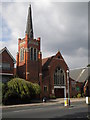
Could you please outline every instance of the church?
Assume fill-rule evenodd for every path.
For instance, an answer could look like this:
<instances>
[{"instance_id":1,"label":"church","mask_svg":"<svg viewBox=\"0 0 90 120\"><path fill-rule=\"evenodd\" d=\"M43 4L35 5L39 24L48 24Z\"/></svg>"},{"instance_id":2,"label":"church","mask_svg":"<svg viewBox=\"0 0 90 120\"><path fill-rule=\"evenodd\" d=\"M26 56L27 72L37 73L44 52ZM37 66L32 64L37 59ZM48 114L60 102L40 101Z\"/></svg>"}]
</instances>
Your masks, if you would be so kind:
<instances>
[{"instance_id":1,"label":"church","mask_svg":"<svg viewBox=\"0 0 90 120\"><path fill-rule=\"evenodd\" d=\"M18 41L18 50L16 58L17 75L21 78L22 78L33 83L36 83L40 85L41 89L41 98L45 96L49 98L55 96L56 98L61 97L66 97L68 94L68 88L67 73L67 69L69 72L69 69L65 61L60 52L61 51L57 51L57 53L53 56L48 57L46 58L42 58L42 53L40 47L41 49L41 38L39 37L35 39L34 37L33 30L32 13L31 5L30 4L28 11L27 22L26 26L25 37L23 39L19 38ZM69 85L70 87L70 82Z\"/></svg>"}]
</instances>

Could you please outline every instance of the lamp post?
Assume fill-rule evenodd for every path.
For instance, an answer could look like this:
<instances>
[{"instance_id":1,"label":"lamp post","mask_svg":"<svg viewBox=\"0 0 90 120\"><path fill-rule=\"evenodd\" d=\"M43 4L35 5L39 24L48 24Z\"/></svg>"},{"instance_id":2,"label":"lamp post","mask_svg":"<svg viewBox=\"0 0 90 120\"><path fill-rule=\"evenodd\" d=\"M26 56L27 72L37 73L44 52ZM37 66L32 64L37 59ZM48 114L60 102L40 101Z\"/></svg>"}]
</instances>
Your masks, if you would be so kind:
<instances>
[{"instance_id":1,"label":"lamp post","mask_svg":"<svg viewBox=\"0 0 90 120\"><path fill-rule=\"evenodd\" d=\"M70 106L70 97L69 84L69 70L67 70L67 77L68 89L68 106Z\"/></svg>"},{"instance_id":2,"label":"lamp post","mask_svg":"<svg viewBox=\"0 0 90 120\"><path fill-rule=\"evenodd\" d=\"M49 98L50 96L50 87L51 89L50 82L50 67L52 66L48 66L49 72Z\"/></svg>"}]
</instances>

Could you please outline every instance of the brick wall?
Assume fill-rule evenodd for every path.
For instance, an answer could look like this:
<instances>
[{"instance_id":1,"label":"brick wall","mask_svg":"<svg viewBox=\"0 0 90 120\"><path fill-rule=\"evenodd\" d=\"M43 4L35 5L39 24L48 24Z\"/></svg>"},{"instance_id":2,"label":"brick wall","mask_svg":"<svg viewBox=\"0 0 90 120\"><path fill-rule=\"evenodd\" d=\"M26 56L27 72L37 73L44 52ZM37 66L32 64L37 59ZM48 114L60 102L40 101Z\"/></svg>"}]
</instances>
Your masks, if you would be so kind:
<instances>
[{"instance_id":1,"label":"brick wall","mask_svg":"<svg viewBox=\"0 0 90 120\"><path fill-rule=\"evenodd\" d=\"M40 67L40 61L38 57L38 55L40 51L40 36L37 40L35 39L32 40L28 38L27 33L24 39L20 39L19 37L18 42L18 53L16 59L17 57L17 72L18 76L27 80L34 83L39 83L39 79ZM31 47L37 49L38 53L37 51L37 60L31 60L30 57L30 49ZM22 61L20 61L20 49L23 48L24 48L24 60Z\"/></svg>"},{"instance_id":2,"label":"brick wall","mask_svg":"<svg viewBox=\"0 0 90 120\"><path fill-rule=\"evenodd\" d=\"M49 97L54 95L53 90L54 92L54 73L57 67L59 67L64 71L65 75L64 78L65 76L66 87L67 89L67 75L66 70L67 72L68 67L60 53L59 51L54 57L48 58L52 60L48 60L51 62L49 64L47 63L45 67L45 65L44 63L43 70L43 89L45 85L46 87L47 85L48 89L47 93L45 93L43 92L44 97L45 96L49 96ZM60 58L57 57L60 56ZM49 65L47 67L47 64Z\"/></svg>"},{"instance_id":3,"label":"brick wall","mask_svg":"<svg viewBox=\"0 0 90 120\"><path fill-rule=\"evenodd\" d=\"M5 73L15 74L14 73L14 64L12 59L9 54L8 54L6 50L2 52L2 63L9 63L10 65L10 69L8 70L3 70L1 71L0 69L0 72Z\"/></svg>"}]
</instances>

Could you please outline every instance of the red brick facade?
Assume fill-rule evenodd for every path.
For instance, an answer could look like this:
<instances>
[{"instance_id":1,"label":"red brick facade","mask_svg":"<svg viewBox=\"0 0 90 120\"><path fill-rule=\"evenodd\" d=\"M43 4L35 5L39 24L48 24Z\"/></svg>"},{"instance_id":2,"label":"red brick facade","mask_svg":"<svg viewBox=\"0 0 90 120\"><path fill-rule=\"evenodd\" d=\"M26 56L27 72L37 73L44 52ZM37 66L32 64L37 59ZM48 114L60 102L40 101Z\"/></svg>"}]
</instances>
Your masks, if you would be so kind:
<instances>
[{"instance_id":1,"label":"red brick facade","mask_svg":"<svg viewBox=\"0 0 90 120\"><path fill-rule=\"evenodd\" d=\"M45 94L46 96L50 96L55 95L55 88L59 89L63 89L61 88L65 89L64 86L65 88L66 86L66 91L68 86L67 85L67 75L66 71L68 70L68 67L63 58L61 54L60 53L59 51L56 55L51 57L46 60L48 61L45 61L45 59L41 60L46 62L42 62L45 64L42 64L42 68L43 78L43 87L46 86L47 86L48 91L46 95L46 93L42 93ZM57 67L59 67L63 70L64 74L64 77L65 87L64 85L62 86L59 85L59 84L55 86L54 83L54 73Z\"/></svg>"},{"instance_id":2,"label":"red brick facade","mask_svg":"<svg viewBox=\"0 0 90 120\"><path fill-rule=\"evenodd\" d=\"M20 77L21 77L25 79L34 83L39 82L39 75L41 68L40 70L40 66L41 60L39 59L42 59L40 55L41 54L40 51L40 46L39 48L40 44L40 38L31 40L27 38L27 34L26 36L23 40L19 39L18 42L18 46L17 61L17 73L19 76ZM38 60L31 60L30 55L31 54L30 51L31 47L32 48L37 50L36 56L38 57L36 59ZM24 48L24 59L22 60L20 60L20 49L21 49Z\"/></svg>"},{"instance_id":3,"label":"red brick facade","mask_svg":"<svg viewBox=\"0 0 90 120\"><path fill-rule=\"evenodd\" d=\"M14 76L14 68L15 60L11 54L6 47L4 48L0 51L0 59L1 57L0 62L0 75L2 75L2 82L6 82L6 81L10 80L10 78Z\"/></svg>"},{"instance_id":4,"label":"red brick facade","mask_svg":"<svg viewBox=\"0 0 90 120\"><path fill-rule=\"evenodd\" d=\"M82 85L83 87L83 82L77 82L74 80L70 78L71 83L70 87L71 91L70 89L71 93L71 95L69 96L73 97L77 97L78 94L82 94L82 89L83 91Z\"/></svg>"},{"instance_id":5,"label":"red brick facade","mask_svg":"<svg viewBox=\"0 0 90 120\"><path fill-rule=\"evenodd\" d=\"M40 43L41 41L40 36L38 39L34 39L33 36L32 20L31 18L31 5L29 8L29 12L30 14L28 14L27 26L26 31L25 38L21 39L20 37L18 40L18 51L16 59L17 59L17 74L18 76L27 80L34 83L38 83L41 87L42 92L41 97L45 96L47 97L54 96L56 93L57 95L57 97L63 97L67 93L67 75L66 71L68 70L68 67L62 56L60 52L59 52L54 56L49 57L51 58L42 59L42 54L40 48ZM54 78L54 74L58 76L58 71L56 74L55 72L57 68L61 70L61 71L63 74L62 79L64 83L63 84L63 85L60 84L56 85L54 84L54 80L56 79L56 83L57 82L57 78ZM61 90L62 95L59 95L58 94L59 92L57 94L56 91L59 91ZM58 81L61 82L63 82L62 81ZM58 88L59 90L57 90Z\"/></svg>"},{"instance_id":6,"label":"red brick facade","mask_svg":"<svg viewBox=\"0 0 90 120\"><path fill-rule=\"evenodd\" d=\"M17 72L18 76L27 80L31 82L40 84L40 85L42 89L42 96L46 96L48 97L53 96L55 95L54 91L55 93L54 78L54 73L57 67L59 67L63 70L64 74L64 78L65 86L57 86L59 89L63 87L64 87L63 90L64 90L66 86L66 90L67 88L67 75L66 70L67 72L68 67L64 60L62 56L59 51L55 56L49 57L51 58L42 59L42 55L40 51L40 47L39 49L40 43L40 38L36 40L33 40L31 41L38 42L39 46L31 44L27 45L27 44L26 40L24 44L21 43L23 42L23 41L19 39L19 45L18 43L19 47L19 51L17 55ZM37 53L37 58L36 62L35 60L30 60L30 49L29 49L30 47L35 48L37 48L38 52ZM22 61L20 61L20 50L23 46L24 48L24 60ZM46 86L47 88L47 92L44 92L44 87ZM20 44L22 44L22 45L21 47ZM27 47L28 45L28 49Z\"/></svg>"}]
</instances>

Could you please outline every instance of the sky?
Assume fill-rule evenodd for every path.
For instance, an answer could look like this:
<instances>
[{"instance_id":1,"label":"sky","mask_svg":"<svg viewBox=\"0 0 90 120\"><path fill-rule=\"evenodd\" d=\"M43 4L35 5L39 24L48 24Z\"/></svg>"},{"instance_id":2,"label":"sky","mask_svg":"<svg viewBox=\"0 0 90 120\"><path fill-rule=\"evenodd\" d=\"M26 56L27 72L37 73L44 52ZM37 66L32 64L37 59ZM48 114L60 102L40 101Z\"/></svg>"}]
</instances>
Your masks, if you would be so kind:
<instances>
[{"instance_id":1,"label":"sky","mask_svg":"<svg viewBox=\"0 0 90 120\"><path fill-rule=\"evenodd\" d=\"M60 51L63 57L70 69L80 68L82 67L86 67L88 63L88 2L83 0L85 2L52 2L49 0L44 0L44 2L31 2L32 12L33 26L34 34L34 38L42 37L41 38L41 49L43 58L48 57L54 55L59 51ZM24 38L25 36L26 25L28 12L28 8L30 3L30 1L24 2L20 1L18 2L14 0L14 1L10 2L10 0L8 2L4 1L0 3L0 23L1 27L0 28L0 38L0 49L1 49L6 46L11 53L14 57L16 60L16 54L18 50L18 38Z\"/></svg>"}]
</instances>

